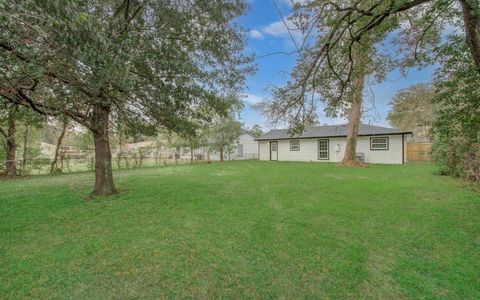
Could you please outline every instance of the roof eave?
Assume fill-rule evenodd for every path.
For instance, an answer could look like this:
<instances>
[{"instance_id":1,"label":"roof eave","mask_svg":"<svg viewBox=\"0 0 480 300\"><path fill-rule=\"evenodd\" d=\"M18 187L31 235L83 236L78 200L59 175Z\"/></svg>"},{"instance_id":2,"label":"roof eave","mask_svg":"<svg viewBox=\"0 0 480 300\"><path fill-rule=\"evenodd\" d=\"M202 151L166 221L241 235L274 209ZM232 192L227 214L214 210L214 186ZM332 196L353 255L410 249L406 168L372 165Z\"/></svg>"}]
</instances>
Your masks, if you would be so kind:
<instances>
[{"instance_id":1,"label":"roof eave","mask_svg":"<svg viewBox=\"0 0 480 300\"><path fill-rule=\"evenodd\" d=\"M254 140L257 141L261 141L276 140L280 140L301 139L306 139L327 138L336 138L347 137L347 135L336 135L334 136L322 136L302 137L291 137L271 138L258 138ZM413 134L413 132L409 131L403 131L405 132L387 133L366 134L360 134L357 136L379 136L392 135Z\"/></svg>"}]
</instances>

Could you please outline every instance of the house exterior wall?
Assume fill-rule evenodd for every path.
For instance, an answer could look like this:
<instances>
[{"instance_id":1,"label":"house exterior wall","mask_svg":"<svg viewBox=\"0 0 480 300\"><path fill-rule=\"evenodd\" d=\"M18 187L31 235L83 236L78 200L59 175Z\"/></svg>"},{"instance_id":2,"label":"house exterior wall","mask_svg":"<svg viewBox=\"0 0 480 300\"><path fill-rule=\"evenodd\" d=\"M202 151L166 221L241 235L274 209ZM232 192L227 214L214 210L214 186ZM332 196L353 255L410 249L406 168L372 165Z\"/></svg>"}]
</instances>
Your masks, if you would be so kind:
<instances>
[{"instance_id":1,"label":"house exterior wall","mask_svg":"<svg viewBox=\"0 0 480 300\"><path fill-rule=\"evenodd\" d=\"M269 146L270 141L258 141L258 148L259 156L259 160L268 160L270 159Z\"/></svg>"},{"instance_id":2,"label":"house exterior wall","mask_svg":"<svg viewBox=\"0 0 480 300\"><path fill-rule=\"evenodd\" d=\"M290 151L290 140L278 140L278 161L302 161L325 162L340 162L343 158L346 145L346 137L340 137L338 138L323 138L299 139L300 143L300 151ZM404 142L402 146L402 135L390 135L381 137L389 137L389 150L370 150L370 136L363 136L358 138L357 145L357 153L363 153L365 156L365 163L392 164L402 164L402 153L404 156L406 152L402 152L402 147L406 147ZM318 140L325 139L329 141L329 160L318 160ZM270 141L259 141L259 160L270 160Z\"/></svg>"},{"instance_id":3,"label":"house exterior wall","mask_svg":"<svg viewBox=\"0 0 480 300\"><path fill-rule=\"evenodd\" d=\"M258 159L258 142L254 140L256 139L254 137L249 134L243 133L239 138L238 142L235 147L234 152L234 159ZM243 146L243 156L241 157L238 156L238 148L239 144Z\"/></svg>"},{"instance_id":4,"label":"house exterior wall","mask_svg":"<svg viewBox=\"0 0 480 300\"><path fill-rule=\"evenodd\" d=\"M252 135L246 133L242 133L239 138L230 149L230 153L228 147L225 147L224 152L224 160L237 160L258 159L258 143ZM194 149L194 155L201 157L206 160L209 156L211 161L220 161L220 152L217 150L212 150L206 146L200 148ZM180 152L180 158L185 160L190 159L191 156L189 148L183 148ZM243 156L241 157L238 156L238 148L239 144L243 146Z\"/></svg>"}]
</instances>

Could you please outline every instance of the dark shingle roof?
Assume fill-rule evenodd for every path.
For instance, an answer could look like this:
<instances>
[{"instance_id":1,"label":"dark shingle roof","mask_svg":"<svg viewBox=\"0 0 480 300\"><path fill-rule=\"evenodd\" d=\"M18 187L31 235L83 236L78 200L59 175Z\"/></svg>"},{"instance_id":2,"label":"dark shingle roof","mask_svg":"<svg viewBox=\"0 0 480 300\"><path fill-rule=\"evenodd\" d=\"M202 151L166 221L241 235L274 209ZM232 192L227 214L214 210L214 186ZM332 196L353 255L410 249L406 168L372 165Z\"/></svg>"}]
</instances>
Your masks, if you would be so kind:
<instances>
[{"instance_id":1,"label":"dark shingle roof","mask_svg":"<svg viewBox=\"0 0 480 300\"><path fill-rule=\"evenodd\" d=\"M303 138L337 137L347 137L347 125L334 125L311 127L305 128L303 134L299 136L290 136L287 129L272 130L264 134L255 140L276 140L280 139ZM398 129L382 127L378 126L371 125L361 124L359 130L359 136L387 135L404 134L410 134L413 132Z\"/></svg>"}]
</instances>

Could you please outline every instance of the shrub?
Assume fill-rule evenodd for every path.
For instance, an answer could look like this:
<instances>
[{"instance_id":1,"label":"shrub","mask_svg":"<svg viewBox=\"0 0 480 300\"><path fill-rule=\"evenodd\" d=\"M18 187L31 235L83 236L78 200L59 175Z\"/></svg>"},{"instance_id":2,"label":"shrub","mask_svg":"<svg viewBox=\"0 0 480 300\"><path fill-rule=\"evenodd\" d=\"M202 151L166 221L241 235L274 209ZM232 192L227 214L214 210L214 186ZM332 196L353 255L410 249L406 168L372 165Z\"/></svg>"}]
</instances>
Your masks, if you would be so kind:
<instances>
[{"instance_id":1,"label":"shrub","mask_svg":"<svg viewBox=\"0 0 480 300\"><path fill-rule=\"evenodd\" d=\"M446 172L454 176L480 182L480 74L471 57L463 38L459 36L450 36L451 43L440 49L443 58L442 67L436 75L435 82L436 92L435 101L437 105L437 118L433 127L433 136L434 142L432 150L432 157L436 163L440 165L442 172Z\"/></svg>"}]
</instances>

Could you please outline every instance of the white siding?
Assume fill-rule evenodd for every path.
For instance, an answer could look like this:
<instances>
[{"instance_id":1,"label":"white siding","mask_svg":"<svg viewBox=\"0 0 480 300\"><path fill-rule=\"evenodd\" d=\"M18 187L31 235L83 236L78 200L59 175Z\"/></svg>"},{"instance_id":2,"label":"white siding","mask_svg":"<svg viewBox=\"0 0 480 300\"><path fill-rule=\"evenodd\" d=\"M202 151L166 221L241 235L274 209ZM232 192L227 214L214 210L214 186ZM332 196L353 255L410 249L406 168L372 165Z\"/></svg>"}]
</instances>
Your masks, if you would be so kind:
<instances>
[{"instance_id":1,"label":"white siding","mask_svg":"<svg viewBox=\"0 0 480 300\"><path fill-rule=\"evenodd\" d=\"M345 151L346 141L345 137L337 138L325 138L329 140L329 160L318 160L318 140L324 138L305 139L300 139L300 151L290 151L290 140L278 140L278 161L302 161L325 162L338 162L342 160ZM365 163L397 164L402 164L402 135L389 135L389 149L387 150L370 150L370 136L359 137L357 144L357 153L363 153L365 156ZM270 160L269 145L269 141L259 141L259 156L260 160Z\"/></svg>"},{"instance_id":2,"label":"white siding","mask_svg":"<svg viewBox=\"0 0 480 300\"><path fill-rule=\"evenodd\" d=\"M258 159L258 142L254 140L254 137L248 134L243 133L239 138L233 145L230 152L228 151L228 147L225 147L224 154L224 160L233 160L254 159ZM211 161L216 161L220 160L220 152L217 150L211 150L206 146L194 150L194 154L200 156L206 160L209 156ZM189 148L184 148L180 150L180 158L185 160L190 159L191 156ZM243 156L238 158L238 145L243 145Z\"/></svg>"},{"instance_id":3,"label":"white siding","mask_svg":"<svg viewBox=\"0 0 480 300\"><path fill-rule=\"evenodd\" d=\"M269 146L269 141L259 141L258 143L259 155L259 159L262 160L268 160L270 159Z\"/></svg>"},{"instance_id":4,"label":"white siding","mask_svg":"<svg viewBox=\"0 0 480 300\"><path fill-rule=\"evenodd\" d=\"M254 137L248 134L244 133L239 138L238 143L234 150L235 151L234 155L235 159L257 159L258 157L258 142L254 140ZM243 147L243 157L238 157L238 145L242 145Z\"/></svg>"}]
</instances>

